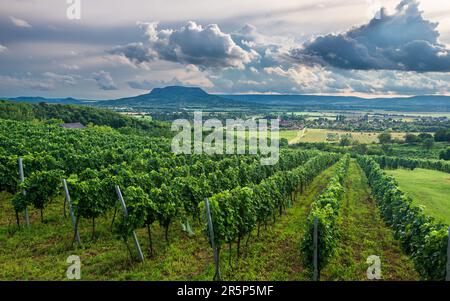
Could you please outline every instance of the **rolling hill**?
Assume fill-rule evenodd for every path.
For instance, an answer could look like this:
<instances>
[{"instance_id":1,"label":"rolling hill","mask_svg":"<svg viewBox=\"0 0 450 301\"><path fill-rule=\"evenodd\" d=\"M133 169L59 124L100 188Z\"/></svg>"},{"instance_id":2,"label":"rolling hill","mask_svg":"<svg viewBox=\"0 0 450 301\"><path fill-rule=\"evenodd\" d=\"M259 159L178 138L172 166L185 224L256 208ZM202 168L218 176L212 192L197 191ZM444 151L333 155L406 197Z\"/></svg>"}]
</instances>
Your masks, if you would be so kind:
<instances>
[{"instance_id":1,"label":"rolling hill","mask_svg":"<svg viewBox=\"0 0 450 301\"><path fill-rule=\"evenodd\" d=\"M221 96L209 94L200 88L195 87L169 86L164 88L155 88L150 93L137 96L131 97L108 101L99 102L98 105L107 106L123 106L142 107L154 109L164 109L168 108L179 109L197 109L220 108L226 107L239 108L244 108L249 104L244 101L229 99Z\"/></svg>"},{"instance_id":2,"label":"rolling hill","mask_svg":"<svg viewBox=\"0 0 450 301\"><path fill-rule=\"evenodd\" d=\"M39 97L25 97L9 98L10 101L33 103L41 102L67 104L80 104L116 108L120 107L137 108L144 108L150 110L191 110L195 109L208 110L332 110L377 110L423 112L450 112L450 96L438 96L430 95L407 97L383 98L375 98L371 99L349 96L294 95L267 95L253 94L225 95L209 94L200 88L196 87L170 86L162 88L155 88L149 93L120 99L96 101L92 101L70 98L56 98L50 99Z\"/></svg>"}]
</instances>

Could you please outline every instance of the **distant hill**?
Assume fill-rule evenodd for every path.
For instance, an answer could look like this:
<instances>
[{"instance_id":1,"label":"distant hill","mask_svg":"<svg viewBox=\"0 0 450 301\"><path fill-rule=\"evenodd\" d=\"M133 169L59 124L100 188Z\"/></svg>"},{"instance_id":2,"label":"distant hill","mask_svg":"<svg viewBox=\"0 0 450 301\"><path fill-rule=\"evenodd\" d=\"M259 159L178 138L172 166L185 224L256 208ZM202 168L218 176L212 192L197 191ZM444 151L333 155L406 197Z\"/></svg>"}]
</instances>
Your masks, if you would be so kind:
<instances>
[{"instance_id":1,"label":"distant hill","mask_svg":"<svg viewBox=\"0 0 450 301\"><path fill-rule=\"evenodd\" d=\"M42 102L56 104L87 104L92 103L92 101L82 100L69 97L67 98L52 98L34 97L20 96L22 97L8 98L4 98L7 100L16 102L33 103L40 103Z\"/></svg>"},{"instance_id":2,"label":"distant hill","mask_svg":"<svg viewBox=\"0 0 450 301\"><path fill-rule=\"evenodd\" d=\"M358 97L342 96L298 95L249 95L245 94L237 95L221 95L209 94L200 88L196 87L169 86L162 88L156 88L146 94L112 100L92 101L70 98L58 98L48 99L40 97L24 97L10 98L9 101L33 103L45 102L49 103L90 105L114 108L122 107L137 108L143 108L151 110L179 110L186 109L217 110L221 111L226 110L333 110L378 110L424 112L450 112L450 96L423 96L367 99Z\"/></svg>"},{"instance_id":3,"label":"distant hill","mask_svg":"<svg viewBox=\"0 0 450 301\"><path fill-rule=\"evenodd\" d=\"M104 106L123 106L144 107L157 109L174 108L181 109L185 108L194 109L204 109L222 107L245 107L247 103L236 100L231 100L221 96L209 94L200 88L196 87L170 86L163 88L155 88L150 93L137 96L102 102L97 104Z\"/></svg>"},{"instance_id":4,"label":"distant hill","mask_svg":"<svg viewBox=\"0 0 450 301\"><path fill-rule=\"evenodd\" d=\"M308 110L377 110L400 111L423 112L450 112L450 96L418 96L408 97L386 98L377 98L369 99L357 97L345 96L331 96L309 95L261 95L221 95L224 97L238 101L243 101L258 106L275 107L287 109Z\"/></svg>"}]
</instances>

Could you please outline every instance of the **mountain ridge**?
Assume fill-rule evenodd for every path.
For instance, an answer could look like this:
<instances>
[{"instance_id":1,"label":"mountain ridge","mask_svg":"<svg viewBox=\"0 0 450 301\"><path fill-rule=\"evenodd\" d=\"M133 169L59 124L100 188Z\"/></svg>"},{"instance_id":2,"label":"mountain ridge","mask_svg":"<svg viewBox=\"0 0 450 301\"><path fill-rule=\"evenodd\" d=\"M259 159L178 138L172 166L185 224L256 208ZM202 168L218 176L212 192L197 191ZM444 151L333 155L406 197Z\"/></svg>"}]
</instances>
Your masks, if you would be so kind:
<instances>
[{"instance_id":1,"label":"mountain ridge","mask_svg":"<svg viewBox=\"0 0 450 301\"><path fill-rule=\"evenodd\" d=\"M128 107L158 109L210 109L214 108L255 109L266 109L275 108L306 110L310 109L325 110L337 110L348 109L352 110L369 109L382 109L400 111L435 111L450 112L450 96L432 95L420 95L408 97L398 97L388 98L384 97L372 98L366 98L351 96L307 95L249 94L237 94L233 95L223 94L209 94L199 87L173 86L155 88L145 94L110 100L90 100L76 99L71 97L63 98L25 97L6 98L11 101L36 103L40 102L68 104L79 104L112 107Z\"/></svg>"}]
</instances>

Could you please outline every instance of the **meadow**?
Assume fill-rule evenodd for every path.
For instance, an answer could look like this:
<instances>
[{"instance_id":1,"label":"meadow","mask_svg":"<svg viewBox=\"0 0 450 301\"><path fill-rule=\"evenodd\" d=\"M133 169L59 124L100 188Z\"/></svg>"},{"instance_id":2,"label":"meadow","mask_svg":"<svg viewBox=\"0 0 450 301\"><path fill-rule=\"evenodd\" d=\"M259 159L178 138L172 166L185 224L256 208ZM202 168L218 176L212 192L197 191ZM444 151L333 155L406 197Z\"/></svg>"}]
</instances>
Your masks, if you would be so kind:
<instances>
[{"instance_id":1,"label":"meadow","mask_svg":"<svg viewBox=\"0 0 450 301\"><path fill-rule=\"evenodd\" d=\"M420 169L419 168L412 171L407 169L387 170L386 172L394 176L398 182L400 188L412 198L415 205L423 207L425 212L430 215L447 224L450 224L450 174L434 170Z\"/></svg>"},{"instance_id":2,"label":"meadow","mask_svg":"<svg viewBox=\"0 0 450 301\"><path fill-rule=\"evenodd\" d=\"M312 143L331 142L337 142L340 140L328 140L327 137L328 134L336 134L340 137L347 136L351 135L351 138L361 143L368 144L379 143L378 136L381 132L356 132L336 130L324 129L308 129L302 130L282 130L279 137L288 139L289 143L292 144L300 142ZM406 133L398 132L393 132L392 134L392 138L403 139Z\"/></svg>"}]
</instances>

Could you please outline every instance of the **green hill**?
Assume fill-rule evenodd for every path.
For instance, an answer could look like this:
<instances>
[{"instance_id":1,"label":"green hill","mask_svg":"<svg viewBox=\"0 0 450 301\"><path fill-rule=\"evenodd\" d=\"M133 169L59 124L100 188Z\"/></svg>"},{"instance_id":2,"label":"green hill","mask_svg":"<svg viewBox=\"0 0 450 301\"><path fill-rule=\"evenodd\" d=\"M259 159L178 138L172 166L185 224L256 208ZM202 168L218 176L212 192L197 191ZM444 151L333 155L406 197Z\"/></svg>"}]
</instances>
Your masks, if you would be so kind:
<instances>
[{"instance_id":1,"label":"green hill","mask_svg":"<svg viewBox=\"0 0 450 301\"><path fill-rule=\"evenodd\" d=\"M159 122L125 116L109 110L89 106L69 105L40 103L36 104L24 103L19 103L2 100L0 102L0 118L20 121L43 120L47 120L52 119L59 120L65 123L72 123L79 122L85 125L92 124L109 126L116 129L123 129L125 128L145 131L153 135L160 136L170 136L170 129L166 124Z\"/></svg>"}]
</instances>

